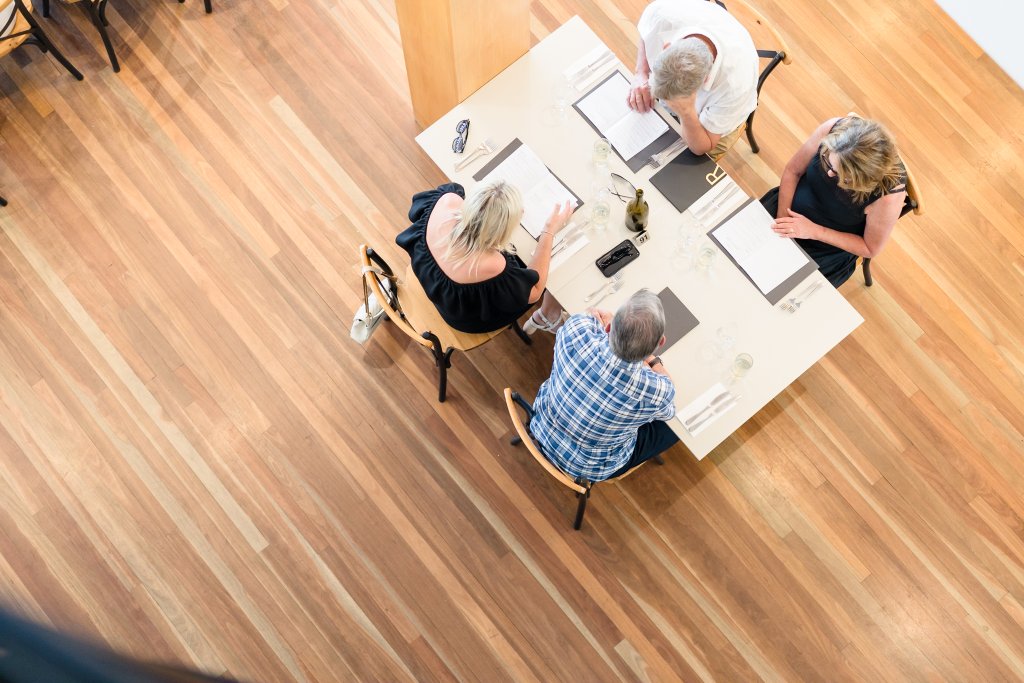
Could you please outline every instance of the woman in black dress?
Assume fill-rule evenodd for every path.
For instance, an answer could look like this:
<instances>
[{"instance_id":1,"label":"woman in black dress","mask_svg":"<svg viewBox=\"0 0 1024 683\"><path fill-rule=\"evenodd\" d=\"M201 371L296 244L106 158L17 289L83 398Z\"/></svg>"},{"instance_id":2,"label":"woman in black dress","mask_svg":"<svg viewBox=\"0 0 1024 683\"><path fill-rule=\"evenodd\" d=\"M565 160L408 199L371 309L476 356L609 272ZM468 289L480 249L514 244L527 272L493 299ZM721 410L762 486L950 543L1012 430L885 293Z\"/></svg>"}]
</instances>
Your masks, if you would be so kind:
<instances>
[{"instance_id":1,"label":"woman in black dress","mask_svg":"<svg viewBox=\"0 0 1024 683\"><path fill-rule=\"evenodd\" d=\"M906 174L892 137L884 127L872 120L850 116L831 119L820 125L787 164L778 187L762 197L761 202L776 219L772 227L778 235L797 240L800 245L817 263L822 274L837 288L851 276L855 269L857 257L874 257L884 248L900 215L906 196Z\"/></svg>"},{"instance_id":2,"label":"woman in black dress","mask_svg":"<svg viewBox=\"0 0 1024 683\"><path fill-rule=\"evenodd\" d=\"M467 333L485 333L510 325L543 297L541 305L524 327L528 334L540 329L554 332L567 317L556 300L545 291L554 235L567 224L572 212L569 204L555 208L538 240L538 245L528 266L517 256L502 250L521 221L523 212L521 196L516 188L502 181L481 185L467 200L462 185L451 183L414 195L409 214L412 225L397 236L396 243L409 252L413 271L444 320L453 328Z\"/></svg>"}]
</instances>

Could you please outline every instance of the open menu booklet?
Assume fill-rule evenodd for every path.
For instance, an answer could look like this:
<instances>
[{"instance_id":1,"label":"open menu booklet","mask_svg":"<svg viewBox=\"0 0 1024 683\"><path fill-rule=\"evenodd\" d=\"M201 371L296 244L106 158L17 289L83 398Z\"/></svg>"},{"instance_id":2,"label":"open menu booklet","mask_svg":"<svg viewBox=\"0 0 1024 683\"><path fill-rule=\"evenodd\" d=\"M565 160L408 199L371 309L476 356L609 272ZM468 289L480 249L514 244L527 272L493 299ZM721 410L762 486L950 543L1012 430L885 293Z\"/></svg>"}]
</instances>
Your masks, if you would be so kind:
<instances>
[{"instance_id":1,"label":"open menu booklet","mask_svg":"<svg viewBox=\"0 0 1024 683\"><path fill-rule=\"evenodd\" d=\"M603 136L607 138L615 150L635 173L653 154L661 151L679 139L679 135L671 129L664 119L653 109L642 114L632 110L626 103L631 84L621 72L615 72L596 86L579 100L574 106L587 121Z\"/></svg>"},{"instance_id":2,"label":"open menu booklet","mask_svg":"<svg viewBox=\"0 0 1024 683\"><path fill-rule=\"evenodd\" d=\"M562 206L567 200L573 209L581 205L580 199L558 178L548 168L532 149L515 139L473 176L474 180L485 182L503 180L517 188L521 193L524 209L522 225L535 239L539 238L555 205Z\"/></svg>"}]
</instances>

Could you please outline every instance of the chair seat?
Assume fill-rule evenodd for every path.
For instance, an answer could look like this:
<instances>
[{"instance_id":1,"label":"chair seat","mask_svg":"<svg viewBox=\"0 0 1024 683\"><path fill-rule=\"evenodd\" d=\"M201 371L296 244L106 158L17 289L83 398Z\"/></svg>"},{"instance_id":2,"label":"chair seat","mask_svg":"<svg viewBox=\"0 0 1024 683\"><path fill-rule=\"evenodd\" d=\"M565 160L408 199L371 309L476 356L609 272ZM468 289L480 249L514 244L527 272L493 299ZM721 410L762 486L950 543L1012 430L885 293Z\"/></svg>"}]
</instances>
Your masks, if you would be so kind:
<instances>
[{"instance_id":1,"label":"chair seat","mask_svg":"<svg viewBox=\"0 0 1024 683\"><path fill-rule=\"evenodd\" d=\"M24 34L13 38L0 40L0 57L4 56L8 54L27 40L30 36L30 26L25 18L20 12L16 12L14 21L10 29L6 35L21 33ZM31 7L30 0L25 0L24 4L27 11L31 11Z\"/></svg>"},{"instance_id":2,"label":"chair seat","mask_svg":"<svg viewBox=\"0 0 1024 683\"><path fill-rule=\"evenodd\" d=\"M399 284L399 299L402 310L413 327L420 332L433 332L439 339L444 348L452 347L462 351L468 351L485 343L504 332L504 328L481 334L464 333L453 329L442 318L433 302L429 299L410 266L406 270Z\"/></svg>"}]
</instances>

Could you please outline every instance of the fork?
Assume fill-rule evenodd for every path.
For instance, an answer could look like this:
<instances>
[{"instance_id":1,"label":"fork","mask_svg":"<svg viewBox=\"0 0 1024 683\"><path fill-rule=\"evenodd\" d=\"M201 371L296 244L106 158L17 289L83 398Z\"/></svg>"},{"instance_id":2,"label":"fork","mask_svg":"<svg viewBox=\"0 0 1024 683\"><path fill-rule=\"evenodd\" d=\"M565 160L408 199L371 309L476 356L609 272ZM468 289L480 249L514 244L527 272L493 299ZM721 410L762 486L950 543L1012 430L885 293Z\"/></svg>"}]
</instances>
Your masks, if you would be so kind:
<instances>
[{"instance_id":1,"label":"fork","mask_svg":"<svg viewBox=\"0 0 1024 683\"><path fill-rule=\"evenodd\" d=\"M496 146L495 142L493 138L488 138L483 142L472 152L465 158L458 161L455 165L455 170L460 171L471 162L483 155L484 156L493 152Z\"/></svg>"},{"instance_id":2,"label":"fork","mask_svg":"<svg viewBox=\"0 0 1024 683\"><path fill-rule=\"evenodd\" d=\"M823 282L817 281L803 290L800 294L790 298L781 304L780 308L790 313L795 313L804 302L814 293L823 286Z\"/></svg>"},{"instance_id":3,"label":"fork","mask_svg":"<svg viewBox=\"0 0 1024 683\"><path fill-rule=\"evenodd\" d=\"M668 157L685 148L687 144L681 139L680 139L661 152L651 156L644 166L648 166L653 169L659 168L665 161Z\"/></svg>"},{"instance_id":4,"label":"fork","mask_svg":"<svg viewBox=\"0 0 1024 683\"><path fill-rule=\"evenodd\" d=\"M603 284L597 289L586 297L584 298L585 303L589 303L601 294L608 286L620 283L623 277L623 273L620 272L613 275L611 279Z\"/></svg>"},{"instance_id":5,"label":"fork","mask_svg":"<svg viewBox=\"0 0 1024 683\"><path fill-rule=\"evenodd\" d=\"M592 303L596 305L612 294L620 290L625 284L623 280L620 280L616 282L608 289L598 298Z\"/></svg>"}]
</instances>

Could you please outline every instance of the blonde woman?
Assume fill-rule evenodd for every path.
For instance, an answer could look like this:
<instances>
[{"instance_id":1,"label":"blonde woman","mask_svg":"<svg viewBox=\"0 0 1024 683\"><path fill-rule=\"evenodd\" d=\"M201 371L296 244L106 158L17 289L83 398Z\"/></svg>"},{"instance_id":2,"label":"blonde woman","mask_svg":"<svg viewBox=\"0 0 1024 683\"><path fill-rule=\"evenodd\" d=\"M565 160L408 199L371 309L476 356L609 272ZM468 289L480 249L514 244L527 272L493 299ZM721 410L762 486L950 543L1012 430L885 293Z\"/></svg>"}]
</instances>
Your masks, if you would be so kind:
<instances>
[{"instance_id":1,"label":"blonde woman","mask_svg":"<svg viewBox=\"0 0 1024 683\"><path fill-rule=\"evenodd\" d=\"M410 253L413 271L444 320L455 329L470 333L490 332L509 325L540 300L542 305L524 327L529 334L538 329L554 332L567 318L556 300L545 291L554 235L568 223L572 211L568 203L553 210L538 241L538 246L528 266L518 256L503 251L523 216L522 200L518 189L499 180L478 187L467 200L462 185L451 183L414 195L409 214L412 225L397 236L396 243Z\"/></svg>"},{"instance_id":2,"label":"blonde woman","mask_svg":"<svg viewBox=\"0 0 1024 683\"><path fill-rule=\"evenodd\" d=\"M874 257L884 248L900 215L906 196L906 174L891 134L878 122L853 116L828 120L819 126L787 164L778 187L761 198L762 205L776 218L772 228L780 237L796 239L800 245L817 263L822 274L837 288L855 271L857 257Z\"/></svg>"}]
</instances>

